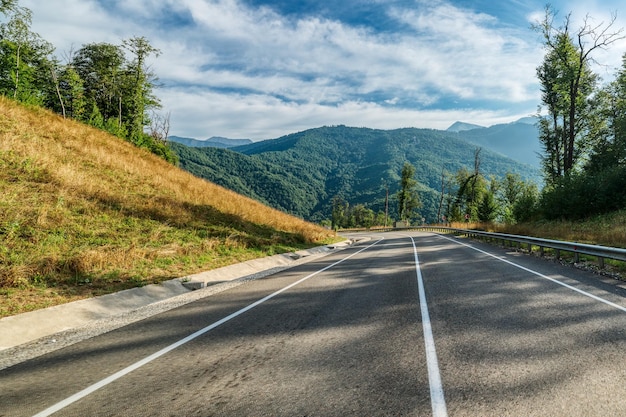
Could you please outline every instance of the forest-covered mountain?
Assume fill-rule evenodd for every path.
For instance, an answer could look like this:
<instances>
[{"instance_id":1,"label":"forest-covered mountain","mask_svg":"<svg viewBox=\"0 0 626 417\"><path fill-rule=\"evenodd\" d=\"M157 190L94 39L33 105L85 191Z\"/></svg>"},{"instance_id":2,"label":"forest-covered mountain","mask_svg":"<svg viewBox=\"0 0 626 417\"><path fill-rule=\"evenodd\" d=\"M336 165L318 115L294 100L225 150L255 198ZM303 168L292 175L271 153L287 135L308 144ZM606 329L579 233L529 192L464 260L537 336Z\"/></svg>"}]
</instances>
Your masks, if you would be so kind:
<instances>
[{"instance_id":1,"label":"forest-covered mountain","mask_svg":"<svg viewBox=\"0 0 626 417\"><path fill-rule=\"evenodd\" d=\"M423 206L420 214L430 222L435 221L440 193L442 170L454 175L461 167L473 171L476 146L460 138L457 133L426 129L409 128L393 130L382 130L337 126L312 129L271 140L267 140L229 149L207 148L192 148L174 143L170 144L180 158L180 166L192 173L279 209L312 221L319 221L330 218L333 197L340 196L351 205L362 204L377 212L384 210L386 186L390 196L389 210L391 217L397 218L395 195L398 191L402 166L407 161L416 168L415 178L420 182L419 191ZM512 160L496 153L483 149L480 154L482 174L503 177L509 172L516 173L526 180L538 180L539 174L536 168Z\"/></svg>"}]
</instances>

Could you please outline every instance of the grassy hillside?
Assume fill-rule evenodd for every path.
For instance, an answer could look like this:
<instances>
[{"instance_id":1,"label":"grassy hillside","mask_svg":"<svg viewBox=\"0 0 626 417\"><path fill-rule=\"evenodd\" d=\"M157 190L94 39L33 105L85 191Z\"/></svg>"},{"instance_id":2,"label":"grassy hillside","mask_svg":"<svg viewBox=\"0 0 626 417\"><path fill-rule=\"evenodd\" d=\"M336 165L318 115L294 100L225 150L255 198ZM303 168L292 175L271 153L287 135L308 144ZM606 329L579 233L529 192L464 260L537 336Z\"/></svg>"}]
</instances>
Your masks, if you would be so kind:
<instances>
[{"instance_id":1,"label":"grassy hillside","mask_svg":"<svg viewBox=\"0 0 626 417\"><path fill-rule=\"evenodd\" d=\"M115 137L72 121L67 121L42 109L27 109L0 96L0 317L59 303L181 276L253 258L310 246L330 239L330 232L196 177Z\"/></svg>"},{"instance_id":2,"label":"grassy hillside","mask_svg":"<svg viewBox=\"0 0 626 417\"><path fill-rule=\"evenodd\" d=\"M424 205L420 212L430 223L436 220L442 168L453 174L463 167L473 170L475 145L459 138L456 133L414 128L383 130L338 126L312 129L278 138L229 149L188 148L180 145L172 147L180 159L182 167L197 175L291 213L313 221L330 218L332 197L340 195L352 205L363 204L375 211L385 210L385 185L389 186L392 200L399 188L401 167L407 161L416 167L416 179L421 183L420 196ZM504 177L507 172L515 172L527 179L539 179L538 169L514 161L484 148L481 152L481 171L487 176ZM396 204L394 200L390 204L391 216L397 218Z\"/></svg>"}]
</instances>

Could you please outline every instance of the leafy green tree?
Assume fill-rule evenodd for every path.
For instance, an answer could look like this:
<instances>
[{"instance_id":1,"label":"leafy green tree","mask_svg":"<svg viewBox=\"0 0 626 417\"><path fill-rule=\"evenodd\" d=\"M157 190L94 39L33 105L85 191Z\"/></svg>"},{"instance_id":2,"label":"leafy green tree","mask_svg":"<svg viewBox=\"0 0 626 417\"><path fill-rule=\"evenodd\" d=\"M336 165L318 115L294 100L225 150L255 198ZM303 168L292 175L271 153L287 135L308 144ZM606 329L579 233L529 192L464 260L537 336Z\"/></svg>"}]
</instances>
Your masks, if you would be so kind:
<instances>
[{"instance_id":1,"label":"leafy green tree","mask_svg":"<svg viewBox=\"0 0 626 417\"><path fill-rule=\"evenodd\" d=\"M346 224L346 216L348 208L348 203L340 196L335 196L332 200L332 218L331 220L332 224L332 228L335 230L342 227Z\"/></svg>"},{"instance_id":2,"label":"leafy green tree","mask_svg":"<svg viewBox=\"0 0 626 417\"><path fill-rule=\"evenodd\" d=\"M159 101L153 93L156 81L156 77L150 70L145 61L152 55L159 55L160 51L150 45L149 41L144 37L134 37L123 42L123 46L133 55L133 59L128 65L127 70L131 77L130 90L131 99L128 116L129 120L128 125L132 141L139 141L144 134L143 127L149 124L147 113L149 109L161 107Z\"/></svg>"},{"instance_id":3,"label":"leafy green tree","mask_svg":"<svg viewBox=\"0 0 626 417\"><path fill-rule=\"evenodd\" d=\"M84 46L77 51L70 64L82 81L86 109L91 109L95 106L98 110L104 122L111 118L117 119L121 126L124 109L124 66L125 58L122 49L118 46L107 43L91 43ZM89 114L85 114L89 119L93 119L93 111Z\"/></svg>"},{"instance_id":4,"label":"leafy green tree","mask_svg":"<svg viewBox=\"0 0 626 417\"><path fill-rule=\"evenodd\" d=\"M501 206L502 218L505 223L514 223L515 219L513 213L513 207L517 201L521 194L524 186L524 183L519 174L507 173L503 180L502 178L499 196L500 206Z\"/></svg>"},{"instance_id":5,"label":"leafy green tree","mask_svg":"<svg viewBox=\"0 0 626 417\"><path fill-rule=\"evenodd\" d=\"M401 221L410 221L415 215L416 210L421 207L421 204L417 190L418 181L414 179L415 171L415 167L409 163L405 162L401 172L400 190L399 190L397 195L398 203L398 210Z\"/></svg>"},{"instance_id":6,"label":"leafy green tree","mask_svg":"<svg viewBox=\"0 0 626 417\"><path fill-rule=\"evenodd\" d=\"M498 202L496 197L500 191L500 184L496 178L492 177L489 184L489 187L484 189L479 200L477 211L478 220L482 222L492 222L500 217L502 206Z\"/></svg>"},{"instance_id":7,"label":"leafy green tree","mask_svg":"<svg viewBox=\"0 0 626 417\"><path fill-rule=\"evenodd\" d=\"M352 210L352 215L354 219L354 227L362 227L369 228L374 225L375 216L374 211L366 207L362 204L356 204Z\"/></svg>"},{"instance_id":8,"label":"leafy green tree","mask_svg":"<svg viewBox=\"0 0 626 417\"><path fill-rule=\"evenodd\" d=\"M482 195L486 192L486 181L480 170L481 160L480 156L481 148L476 148L474 152L474 171L472 172L463 167L456 173L456 179L458 187L457 195L450 213L451 220L459 221L466 220L478 220L478 208L482 199Z\"/></svg>"},{"instance_id":9,"label":"leafy green tree","mask_svg":"<svg viewBox=\"0 0 626 417\"><path fill-rule=\"evenodd\" d=\"M591 99L596 90L597 76L589 69L593 51L603 49L622 38L621 31L612 32L611 28L615 21L615 15L607 25L592 26L588 17L584 20L583 24L576 33L572 34L570 27L570 14L566 17L563 25L559 27L554 26L555 12L548 6L543 21L534 26L542 34L547 52L543 64L536 70L542 89L542 100L548 112L548 116L542 117L540 124L540 139L544 146L545 153L543 161L544 171L548 183L552 183L560 177L568 175L577 165L580 158L587 150L586 136L593 130Z\"/></svg>"},{"instance_id":10,"label":"leafy green tree","mask_svg":"<svg viewBox=\"0 0 626 417\"><path fill-rule=\"evenodd\" d=\"M52 45L30 30L32 19L32 12L27 8L18 6L16 2L2 2L2 9L7 15L8 21L0 25L0 92L19 101L36 105L42 105L45 97L44 91L51 85L50 66L50 56L54 49Z\"/></svg>"},{"instance_id":11,"label":"leafy green tree","mask_svg":"<svg viewBox=\"0 0 626 417\"><path fill-rule=\"evenodd\" d=\"M83 81L76 70L71 65L67 65L60 71L59 78L59 87L68 117L80 120L85 120L86 104L85 92L84 90Z\"/></svg>"},{"instance_id":12,"label":"leafy green tree","mask_svg":"<svg viewBox=\"0 0 626 417\"><path fill-rule=\"evenodd\" d=\"M519 223L529 221L535 218L538 214L539 192L536 184L530 183L525 183L523 186L520 194L513 205L512 212L514 220Z\"/></svg>"},{"instance_id":13,"label":"leafy green tree","mask_svg":"<svg viewBox=\"0 0 626 417\"><path fill-rule=\"evenodd\" d=\"M0 13L7 14L11 11L16 7L17 7L18 1L16 0L1 0L0 3Z\"/></svg>"},{"instance_id":14,"label":"leafy green tree","mask_svg":"<svg viewBox=\"0 0 626 417\"><path fill-rule=\"evenodd\" d=\"M381 210L376 213L374 221L374 225L377 226L383 226L387 227L394 222L388 218L388 214L387 216L384 211Z\"/></svg>"},{"instance_id":15,"label":"leafy green tree","mask_svg":"<svg viewBox=\"0 0 626 417\"><path fill-rule=\"evenodd\" d=\"M615 80L603 88L596 96L596 107L603 123L598 130L598 134L593 139L593 147L588 161L585 167L586 172L597 173L617 166L626 164L626 53L622 58L622 67L617 73Z\"/></svg>"}]
</instances>

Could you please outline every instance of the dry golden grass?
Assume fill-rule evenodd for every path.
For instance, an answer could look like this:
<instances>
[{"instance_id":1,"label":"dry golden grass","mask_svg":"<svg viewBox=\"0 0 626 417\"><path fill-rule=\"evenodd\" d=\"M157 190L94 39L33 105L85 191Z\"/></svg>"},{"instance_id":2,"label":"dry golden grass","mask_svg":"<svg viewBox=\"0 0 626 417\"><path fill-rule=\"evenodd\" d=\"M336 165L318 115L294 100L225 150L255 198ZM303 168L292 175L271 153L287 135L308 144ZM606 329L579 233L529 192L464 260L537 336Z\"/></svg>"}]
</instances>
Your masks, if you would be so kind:
<instances>
[{"instance_id":1,"label":"dry golden grass","mask_svg":"<svg viewBox=\"0 0 626 417\"><path fill-rule=\"evenodd\" d=\"M598 216L586 220L574 221L545 221L512 225L486 223L455 223L451 227L477 229L493 232L532 236L542 238L608 246L613 247L626 248L626 210Z\"/></svg>"},{"instance_id":2,"label":"dry golden grass","mask_svg":"<svg viewBox=\"0 0 626 417\"><path fill-rule=\"evenodd\" d=\"M76 122L67 120L42 109L29 109L0 96L0 317L44 306L180 276L270 254L289 251L321 243L333 238L331 231L268 207L176 168L159 158L124 141Z\"/></svg>"}]
</instances>

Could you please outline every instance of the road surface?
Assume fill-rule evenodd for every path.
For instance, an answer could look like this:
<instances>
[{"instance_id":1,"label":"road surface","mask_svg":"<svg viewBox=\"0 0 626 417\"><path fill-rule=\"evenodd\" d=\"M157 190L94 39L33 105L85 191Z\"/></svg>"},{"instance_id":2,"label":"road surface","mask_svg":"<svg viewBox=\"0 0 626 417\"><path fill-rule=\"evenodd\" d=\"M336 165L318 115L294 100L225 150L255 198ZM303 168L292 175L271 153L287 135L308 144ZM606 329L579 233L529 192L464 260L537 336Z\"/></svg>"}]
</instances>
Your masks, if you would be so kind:
<instances>
[{"instance_id":1,"label":"road surface","mask_svg":"<svg viewBox=\"0 0 626 417\"><path fill-rule=\"evenodd\" d=\"M626 416L626 291L615 281L552 262L471 241L428 233L373 233L370 240L308 263L235 288L0 371L0 416L56 415L61 416L437 416Z\"/></svg>"}]
</instances>

